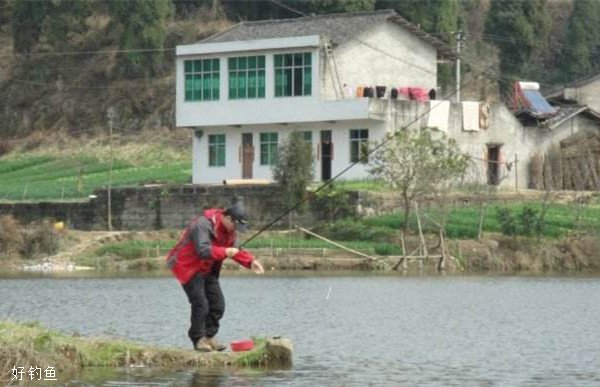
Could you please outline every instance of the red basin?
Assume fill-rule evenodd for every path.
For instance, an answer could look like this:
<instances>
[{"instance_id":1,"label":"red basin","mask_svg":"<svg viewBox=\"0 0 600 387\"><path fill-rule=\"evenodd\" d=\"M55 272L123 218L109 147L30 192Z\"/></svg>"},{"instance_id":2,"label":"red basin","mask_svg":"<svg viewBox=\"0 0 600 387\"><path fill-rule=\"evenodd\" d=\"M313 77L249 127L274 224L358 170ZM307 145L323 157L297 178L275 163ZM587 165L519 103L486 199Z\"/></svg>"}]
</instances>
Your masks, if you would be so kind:
<instances>
[{"instance_id":1,"label":"red basin","mask_svg":"<svg viewBox=\"0 0 600 387\"><path fill-rule=\"evenodd\" d=\"M236 352L243 351L247 351L253 349L254 344L252 340L238 340L230 343L232 351Z\"/></svg>"}]
</instances>

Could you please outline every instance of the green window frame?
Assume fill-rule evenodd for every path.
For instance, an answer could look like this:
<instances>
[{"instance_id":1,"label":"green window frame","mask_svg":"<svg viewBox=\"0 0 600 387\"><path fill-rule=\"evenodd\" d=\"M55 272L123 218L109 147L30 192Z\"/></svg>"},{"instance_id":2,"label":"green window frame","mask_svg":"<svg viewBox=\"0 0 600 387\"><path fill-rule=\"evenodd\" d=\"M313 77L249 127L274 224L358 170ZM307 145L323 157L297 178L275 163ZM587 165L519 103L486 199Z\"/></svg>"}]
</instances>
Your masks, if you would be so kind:
<instances>
[{"instance_id":1,"label":"green window frame","mask_svg":"<svg viewBox=\"0 0 600 387\"><path fill-rule=\"evenodd\" d=\"M225 145L225 134L212 134L208 136L208 143L209 167L221 167L225 166L226 162Z\"/></svg>"},{"instance_id":2,"label":"green window frame","mask_svg":"<svg viewBox=\"0 0 600 387\"><path fill-rule=\"evenodd\" d=\"M278 153L278 132L269 132L267 133L260 133L260 165L274 165L277 163Z\"/></svg>"},{"instance_id":3,"label":"green window frame","mask_svg":"<svg viewBox=\"0 0 600 387\"><path fill-rule=\"evenodd\" d=\"M229 89L229 99L244 99L265 98L265 56L251 56L247 57L236 57L228 59Z\"/></svg>"},{"instance_id":4,"label":"green window frame","mask_svg":"<svg viewBox=\"0 0 600 387\"><path fill-rule=\"evenodd\" d=\"M368 129L351 129L349 139L350 137L350 162L355 162L368 163L368 140L369 136Z\"/></svg>"},{"instance_id":5,"label":"green window frame","mask_svg":"<svg viewBox=\"0 0 600 387\"><path fill-rule=\"evenodd\" d=\"M184 60L185 94L185 102L210 101L220 100L220 60L215 57L210 59Z\"/></svg>"},{"instance_id":6,"label":"green window frame","mask_svg":"<svg viewBox=\"0 0 600 387\"><path fill-rule=\"evenodd\" d=\"M303 138L305 142L311 145L312 145L312 131L304 131L303 134Z\"/></svg>"},{"instance_id":7,"label":"green window frame","mask_svg":"<svg viewBox=\"0 0 600 387\"><path fill-rule=\"evenodd\" d=\"M310 96L312 91L312 54L309 52L302 52L300 53L294 53L278 54L274 55L275 85L275 97L306 96Z\"/></svg>"}]
</instances>

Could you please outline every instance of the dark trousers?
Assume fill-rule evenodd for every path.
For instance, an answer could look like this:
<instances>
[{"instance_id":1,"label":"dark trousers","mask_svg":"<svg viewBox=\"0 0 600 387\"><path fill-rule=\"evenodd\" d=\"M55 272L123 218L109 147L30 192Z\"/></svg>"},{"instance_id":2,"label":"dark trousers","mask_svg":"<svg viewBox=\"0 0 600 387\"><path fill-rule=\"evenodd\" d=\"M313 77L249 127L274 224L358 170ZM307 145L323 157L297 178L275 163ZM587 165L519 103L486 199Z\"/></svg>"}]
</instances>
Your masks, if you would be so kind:
<instances>
[{"instance_id":1,"label":"dark trousers","mask_svg":"<svg viewBox=\"0 0 600 387\"><path fill-rule=\"evenodd\" d=\"M183 285L184 290L191 305L191 325L187 334L194 343L201 338L205 336L211 338L217 334L219 327L219 321L223 316L225 308L225 303L217 275L209 274L204 278L200 273L196 273L189 282Z\"/></svg>"}]
</instances>

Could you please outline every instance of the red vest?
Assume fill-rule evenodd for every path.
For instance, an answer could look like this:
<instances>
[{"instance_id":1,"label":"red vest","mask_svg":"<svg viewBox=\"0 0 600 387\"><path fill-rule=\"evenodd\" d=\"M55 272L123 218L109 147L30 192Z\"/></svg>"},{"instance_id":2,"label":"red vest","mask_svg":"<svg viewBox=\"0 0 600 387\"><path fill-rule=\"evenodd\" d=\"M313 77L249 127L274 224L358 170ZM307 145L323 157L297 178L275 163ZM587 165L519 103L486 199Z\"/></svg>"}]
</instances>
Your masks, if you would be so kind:
<instances>
[{"instance_id":1,"label":"red vest","mask_svg":"<svg viewBox=\"0 0 600 387\"><path fill-rule=\"evenodd\" d=\"M183 232L178 242L169 252L165 259L173 274L182 284L187 283L196 273L207 274L213 270L219 272L222 262L226 257L224 254L224 249L233 246L235 241L235 234L227 231L225 227L221 225L222 210L216 210L212 209L205 211L204 216L213 225L214 237L211 241L213 253L210 258L200 257L196 252L191 232L194 226L200 219L199 217L194 218L190 224Z\"/></svg>"},{"instance_id":2,"label":"red vest","mask_svg":"<svg viewBox=\"0 0 600 387\"><path fill-rule=\"evenodd\" d=\"M205 211L204 216L213 225L214 235L211 241L212 245L211 247L212 253L210 258L201 257L197 254L191 234L193 227L201 218L199 217L194 218L190 224L183 232L177 244L171 249L166 257L166 261L168 266L172 271L175 277L183 284L187 283L196 273L207 274L212 271L217 273L221 270L222 261L227 257L225 252L227 247L232 247L235 242L235 232L230 232L221 224L222 210L211 209ZM254 256L246 250L241 250L231 258L241 265L247 268L251 268Z\"/></svg>"}]
</instances>

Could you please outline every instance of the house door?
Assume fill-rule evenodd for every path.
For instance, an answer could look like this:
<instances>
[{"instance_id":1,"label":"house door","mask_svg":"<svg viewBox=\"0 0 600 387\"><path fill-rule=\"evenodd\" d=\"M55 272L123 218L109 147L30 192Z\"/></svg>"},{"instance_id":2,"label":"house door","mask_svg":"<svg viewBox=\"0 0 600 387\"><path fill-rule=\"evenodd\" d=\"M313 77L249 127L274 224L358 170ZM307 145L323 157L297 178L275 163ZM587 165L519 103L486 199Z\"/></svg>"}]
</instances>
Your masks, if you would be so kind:
<instances>
[{"instance_id":1,"label":"house door","mask_svg":"<svg viewBox=\"0 0 600 387\"><path fill-rule=\"evenodd\" d=\"M499 183L500 159L501 145L495 144L491 144L487 146L487 161L488 165L487 172L487 181L489 185L498 185Z\"/></svg>"},{"instance_id":2,"label":"house door","mask_svg":"<svg viewBox=\"0 0 600 387\"><path fill-rule=\"evenodd\" d=\"M253 175L252 167L254 159L254 148L252 142L252 133L242 133L242 179L252 179Z\"/></svg>"},{"instance_id":3,"label":"house door","mask_svg":"<svg viewBox=\"0 0 600 387\"><path fill-rule=\"evenodd\" d=\"M332 168L333 150L332 135L330 130L321 131L321 142L320 146L321 154L321 175L323 181L327 181L331 179L332 175Z\"/></svg>"}]
</instances>

